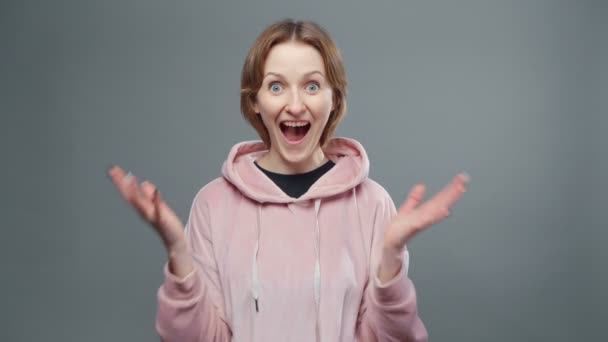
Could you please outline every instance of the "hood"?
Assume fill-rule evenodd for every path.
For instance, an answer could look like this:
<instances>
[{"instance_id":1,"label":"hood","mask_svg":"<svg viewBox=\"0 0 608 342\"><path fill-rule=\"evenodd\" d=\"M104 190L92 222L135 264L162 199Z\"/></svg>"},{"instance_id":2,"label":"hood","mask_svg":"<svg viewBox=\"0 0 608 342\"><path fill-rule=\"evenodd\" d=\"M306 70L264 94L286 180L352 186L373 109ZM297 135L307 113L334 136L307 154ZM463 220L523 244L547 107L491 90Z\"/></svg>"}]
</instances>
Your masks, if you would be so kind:
<instances>
[{"instance_id":1,"label":"hood","mask_svg":"<svg viewBox=\"0 0 608 342\"><path fill-rule=\"evenodd\" d=\"M333 161L336 165L311 186L305 194L298 198L292 198L287 195L254 164L255 160L269 151L262 141L247 141L236 144L231 150L222 168L222 173L225 179L235 186L242 193L247 197L260 203L290 203L328 197L348 191L357 186L367 178L369 170L369 161L366 153L361 144L353 139L343 138L332 138L323 149L327 158Z\"/></svg>"}]
</instances>

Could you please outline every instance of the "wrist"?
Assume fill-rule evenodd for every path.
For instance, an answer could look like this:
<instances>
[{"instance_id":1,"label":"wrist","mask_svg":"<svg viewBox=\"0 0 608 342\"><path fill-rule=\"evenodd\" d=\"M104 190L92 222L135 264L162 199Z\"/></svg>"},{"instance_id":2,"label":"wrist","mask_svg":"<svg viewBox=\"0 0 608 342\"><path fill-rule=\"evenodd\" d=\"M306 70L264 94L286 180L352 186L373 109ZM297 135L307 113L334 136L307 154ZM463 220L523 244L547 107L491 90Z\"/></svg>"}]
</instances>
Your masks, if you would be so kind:
<instances>
[{"instance_id":1,"label":"wrist","mask_svg":"<svg viewBox=\"0 0 608 342\"><path fill-rule=\"evenodd\" d=\"M167 250L168 256L168 263L169 271L176 276L181 279L192 273L194 269L194 265L192 257L189 250L185 244L182 246L174 246Z\"/></svg>"},{"instance_id":2,"label":"wrist","mask_svg":"<svg viewBox=\"0 0 608 342\"><path fill-rule=\"evenodd\" d=\"M185 240L181 240L168 246L166 246L166 251L169 258L177 257L189 254L189 250L187 244Z\"/></svg>"},{"instance_id":3,"label":"wrist","mask_svg":"<svg viewBox=\"0 0 608 342\"><path fill-rule=\"evenodd\" d=\"M378 272L378 277L381 283L385 283L389 281L395 277L400 272L403 262L403 253L402 249L398 251L395 248L387 247L384 248Z\"/></svg>"},{"instance_id":4,"label":"wrist","mask_svg":"<svg viewBox=\"0 0 608 342\"><path fill-rule=\"evenodd\" d=\"M394 241L397 239L391 239L390 237L386 236L385 237L383 245L382 254L382 255L388 257L397 257L401 255L405 248L405 244L403 242L399 241Z\"/></svg>"}]
</instances>

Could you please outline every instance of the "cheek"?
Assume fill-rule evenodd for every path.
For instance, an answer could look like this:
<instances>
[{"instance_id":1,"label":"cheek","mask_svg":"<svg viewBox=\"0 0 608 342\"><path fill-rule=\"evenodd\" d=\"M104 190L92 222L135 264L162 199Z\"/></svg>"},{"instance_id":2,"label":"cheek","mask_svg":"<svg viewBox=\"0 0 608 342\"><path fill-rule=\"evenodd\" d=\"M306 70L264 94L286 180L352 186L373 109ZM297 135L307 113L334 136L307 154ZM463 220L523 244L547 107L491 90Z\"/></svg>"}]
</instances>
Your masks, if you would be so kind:
<instances>
[{"instance_id":1,"label":"cheek","mask_svg":"<svg viewBox=\"0 0 608 342\"><path fill-rule=\"evenodd\" d=\"M315 97L313 101L311 101L310 106L312 112L314 113L317 120L327 121L330 113L332 109L332 99L331 95L321 96Z\"/></svg>"},{"instance_id":2,"label":"cheek","mask_svg":"<svg viewBox=\"0 0 608 342\"><path fill-rule=\"evenodd\" d=\"M282 106L280 99L276 97L261 96L258 97L258 101L257 105L260 112L263 116L270 117L274 117L279 114L280 110L281 110Z\"/></svg>"},{"instance_id":3,"label":"cheek","mask_svg":"<svg viewBox=\"0 0 608 342\"><path fill-rule=\"evenodd\" d=\"M264 125L269 132L273 132L275 128L274 121L276 117L277 116L271 115L269 114L263 111L262 111L261 115L262 121Z\"/></svg>"}]
</instances>

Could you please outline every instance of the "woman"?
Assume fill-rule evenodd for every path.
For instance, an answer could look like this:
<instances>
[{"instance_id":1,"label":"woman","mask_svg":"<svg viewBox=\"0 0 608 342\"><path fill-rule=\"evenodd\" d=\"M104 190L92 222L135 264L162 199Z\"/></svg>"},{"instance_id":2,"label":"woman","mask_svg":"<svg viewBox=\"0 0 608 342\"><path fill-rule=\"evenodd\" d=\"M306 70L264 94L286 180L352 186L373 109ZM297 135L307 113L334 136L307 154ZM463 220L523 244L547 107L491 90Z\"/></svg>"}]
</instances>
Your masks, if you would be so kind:
<instances>
[{"instance_id":1,"label":"woman","mask_svg":"<svg viewBox=\"0 0 608 342\"><path fill-rule=\"evenodd\" d=\"M461 174L431 200L420 205L425 189L422 184L416 185L398 212L386 190L367 177L370 163L363 148L356 140L331 137L346 110L346 78L339 51L327 33L315 23L284 20L268 27L258 38L250 50L242 69L241 108L245 117L258 132L262 140L237 144L232 148L222 169L223 176L204 186L195 197L185 229L176 215L162 199L155 186L148 182L138 184L136 177L115 166L108 172L122 195L155 229L163 241L168 255L164 282L158 292L157 331L165 341L427 341L427 332L418 315L414 286L407 275L408 259L406 244L415 234L446 217L451 207L466 189L467 177Z\"/></svg>"}]
</instances>

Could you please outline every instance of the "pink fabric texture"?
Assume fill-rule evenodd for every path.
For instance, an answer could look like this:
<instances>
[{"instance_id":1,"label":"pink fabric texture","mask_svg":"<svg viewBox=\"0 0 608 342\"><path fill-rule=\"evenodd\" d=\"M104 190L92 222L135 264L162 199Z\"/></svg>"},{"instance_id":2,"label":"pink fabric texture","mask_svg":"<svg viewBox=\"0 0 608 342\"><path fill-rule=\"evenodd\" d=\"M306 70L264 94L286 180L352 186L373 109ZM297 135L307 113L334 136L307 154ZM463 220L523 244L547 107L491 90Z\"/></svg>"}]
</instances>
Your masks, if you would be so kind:
<instances>
[{"instance_id":1,"label":"pink fabric texture","mask_svg":"<svg viewBox=\"0 0 608 342\"><path fill-rule=\"evenodd\" d=\"M404 261L400 273L383 285L376 276L383 244L383 231L397 211L389 195L379 184L368 178L369 162L364 149L356 140L334 137L325 148L325 155L337 164L324 175L300 198L290 198L255 166L254 161L267 152L263 144L255 141L239 143L232 148L222 169L223 177L215 179L200 190L194 199L186 225L186 234L196 266L195 271L180 280L164 267L165 279L158 292L158 307L156 328L163 341L303 341L343 342L362 341L428 341L427 331L418 314L414 285L408 276L409 254L404 250Z\"/></svg>"}]
</instances>

